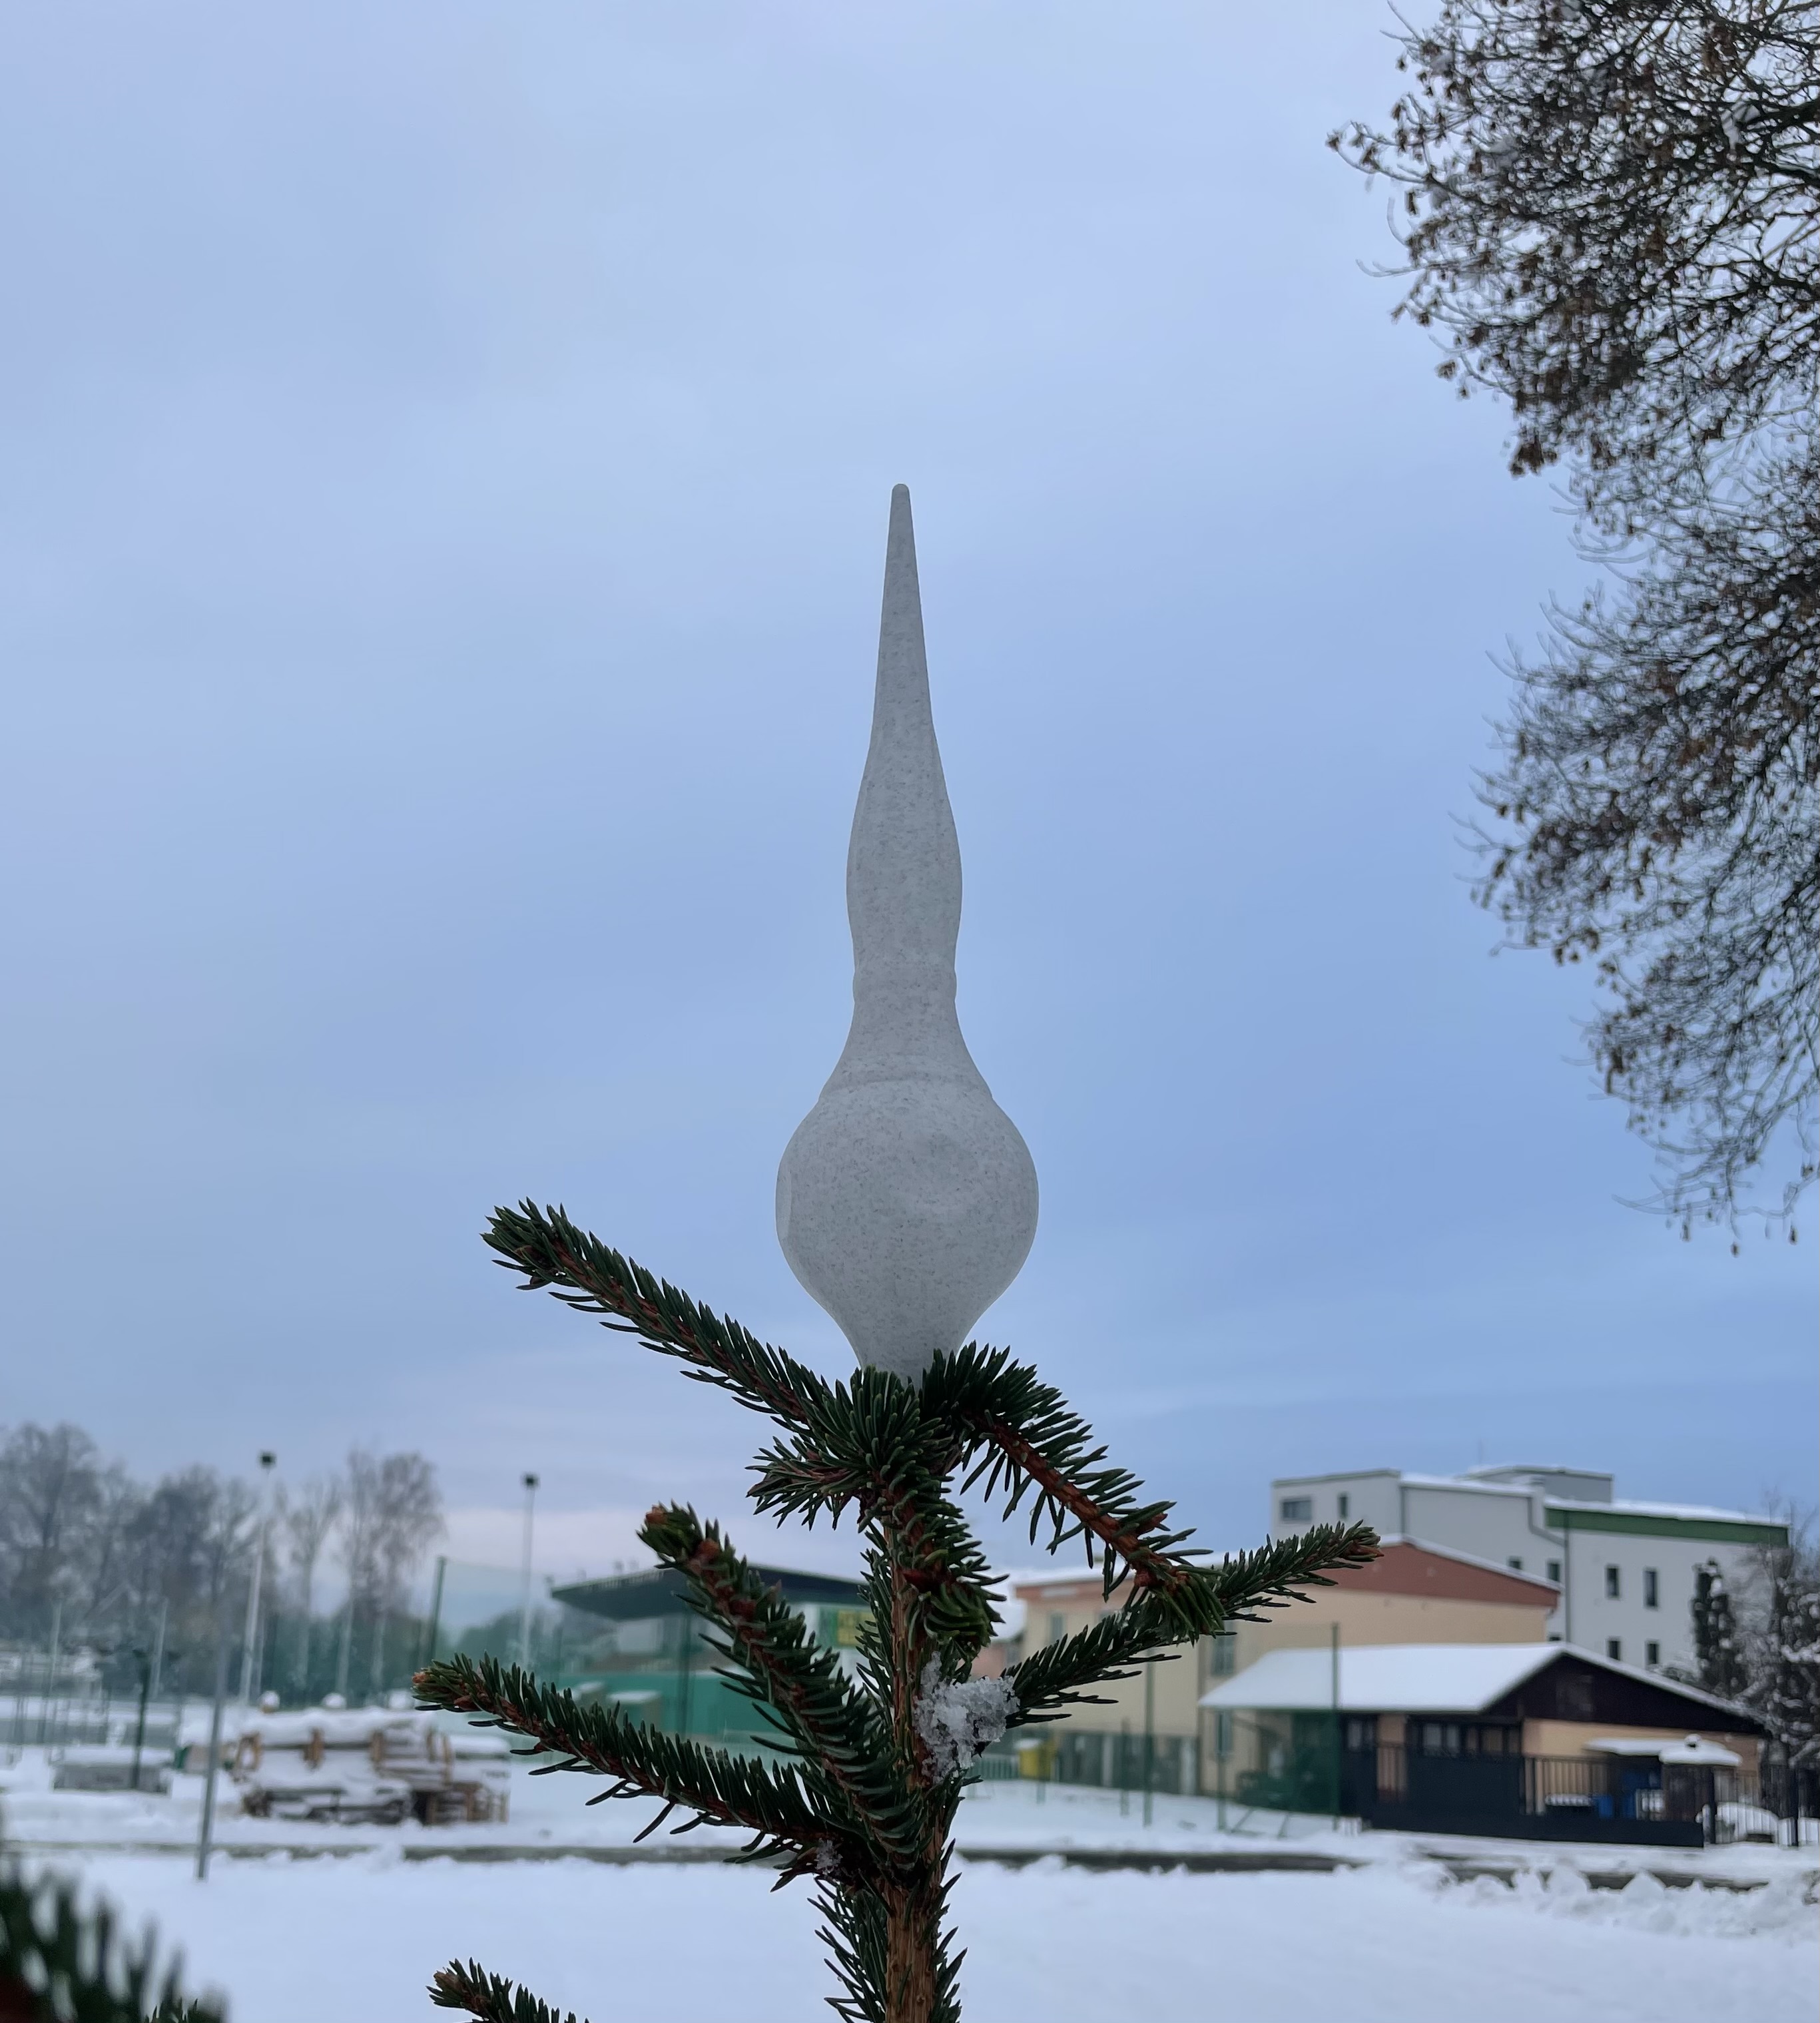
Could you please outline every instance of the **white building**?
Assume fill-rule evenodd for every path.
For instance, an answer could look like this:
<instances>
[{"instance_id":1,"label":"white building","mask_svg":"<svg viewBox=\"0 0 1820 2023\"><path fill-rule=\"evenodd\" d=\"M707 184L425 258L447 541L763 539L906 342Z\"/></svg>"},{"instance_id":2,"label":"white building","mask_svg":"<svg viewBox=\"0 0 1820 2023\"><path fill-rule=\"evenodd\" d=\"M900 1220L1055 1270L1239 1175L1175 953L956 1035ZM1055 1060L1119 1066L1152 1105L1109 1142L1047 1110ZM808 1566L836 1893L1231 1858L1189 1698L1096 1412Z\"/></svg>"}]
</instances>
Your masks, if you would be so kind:
<instances>
[{"instance_id":1,"label":"white building","mask_svg":"<svg viewBox=\"0 0 1820 2023\"><path fill-rule=\"evenodd\" d=\"M1738 1579L1752 1546L1786 1543L1786 1526L1756 1516L1712 1508L1617 1500L1611 1474L1550 1466L1496 1465L1442 1477L1384 1469L1280 1479L1271 1484L1271 1531L1279 1537L1321 1522L1364 1521L1381 1533L1423 1541L1548 1580L1561 1589L1549 1635L1617 1662L1648 1669L1694 1665L1690 1608L1698 1566L1716 1560L1730 1582Z\"/></svg>"}]
</instances>

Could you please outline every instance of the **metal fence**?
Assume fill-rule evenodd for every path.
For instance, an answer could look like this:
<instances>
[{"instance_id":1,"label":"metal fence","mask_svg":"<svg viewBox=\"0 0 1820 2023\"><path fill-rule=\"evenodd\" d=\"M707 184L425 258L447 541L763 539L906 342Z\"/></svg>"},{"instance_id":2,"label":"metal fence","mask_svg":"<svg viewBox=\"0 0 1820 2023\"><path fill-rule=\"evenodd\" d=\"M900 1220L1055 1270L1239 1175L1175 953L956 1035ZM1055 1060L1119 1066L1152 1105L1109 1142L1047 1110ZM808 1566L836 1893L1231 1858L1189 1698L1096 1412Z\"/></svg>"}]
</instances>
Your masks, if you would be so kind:
<instances>
[{"instance_id":1,"label":"metal fence","mask_svg":"<svg viewBox=\"0 0 1820 2023\"><path fill-rule=\"evenodd\" d=\"M995 1743L977 1761L978 1774L990 1781L1022 1779L1156 1795L1192 1794L1197 1791L1197 1751L1194 1738L1075 1729L1069 1726L1040 1736L1024 1736Z\"/></svg>"},{"instance_id":2,"label":"metal fence","mask_svg":"<svg viewBox=\"0 0 1820 2023\"><path fill-rule=\"evenodd\" d=\"M1342 1751L1340 1780L1342 1809L1381 1827L1675 1845L1722 1844L1744 1838L1800 1839L1800 1820L1813 1814L1813 1779L1745 1777L1731 1766L1668 1763L1635 1756L1434 1755L1387 1744Z\"/></svg>"}]
</instances>

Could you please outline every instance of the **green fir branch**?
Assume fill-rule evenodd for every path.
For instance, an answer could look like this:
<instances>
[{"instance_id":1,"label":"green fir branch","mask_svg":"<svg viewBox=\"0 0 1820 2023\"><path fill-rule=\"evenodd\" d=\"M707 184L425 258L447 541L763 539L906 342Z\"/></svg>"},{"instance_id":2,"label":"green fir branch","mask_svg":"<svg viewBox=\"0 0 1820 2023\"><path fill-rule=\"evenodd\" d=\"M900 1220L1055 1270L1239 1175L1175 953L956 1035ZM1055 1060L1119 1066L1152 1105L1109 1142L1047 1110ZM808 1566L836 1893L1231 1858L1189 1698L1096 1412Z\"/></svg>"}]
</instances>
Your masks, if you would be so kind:
<instances>
[{"instance_id":1,"label":"green fir branch","mask_svg":"<svg viewBox=\"0 0 1820 2023\"><path fill-rule=\"evenodd\" d=\"M636 1336L647 1348L685 1363L695 1379L725 1389L742 1403L791 1427L804 1422L813 1403L831 1388L818 1373L760 1341L738 1323L716 1314L577 1227L561 1207L541 1209L528 1198L517 1209L496 1209L484 1238L504 1267L520 1273L525 1290L545 1290L577 1311L599 1315L604 1326Z\"/></svg>"},{"instance_id":2,"label":"green fir branch","mask_svg":"<svg viewBox=\"0 0 1820 2023\"><path fill-rule=\"evenodd\" d=\"M947 1492L954 1445L950 1429L925 1414L917 1388L888 1372L865 1367L817 1400L804 1427L760 1454L751 1493L760 1511L810 1521L824 1512L836 1521L851 1503L862 1528L886 1542L906 1584L913 1634L932 1637L943 1650L947 1669L964 1668L992 1637L996 1626L990 1568L965 1519Z\"/></svg>"},{"instance_id":3,"label":"green fir branch","mask_svg":"<svg viewBox=\"0 0 1820 2023\"><path fill-rule=\"evenodd\" d=\"M1333 1586L1331 1574L1362 1566L1380 1557L1379 1535L1368 1524L1322 1524L1258 1548L1227 1556L1219 1564L1204 1570L1225 1619L1254 1621L1267 1619L1257 1612L1313 1599L1300 1591L1306 1587Z\"/></svg>"},{"instance_id":4,"label":"green fir branch","mask_svg":"<svg viewBox=\"0 0 1820 2023\"><path fill-rule=\"evenodd\" d=\"M186 2000L179 1986L179 1966L175 1960L159 1975L156 1938L147 1932L136 1943L122 1936L116 1912L105 1900L85 1908L73 1882L58 1877L28 1878L9 1857L0 1862L0 2018L53 2023L225 2023L222 2010L206 2002Z\"/></svg>"},{"instance_id":5,"label":"green fir branch","mask_svg":"<svg viewBox=\"0 0 1820 2023\"><path fill-rule=\"evenodd\" d=\"M874 1703L844 1677L837 1650L817 1645L804 1617L726 1543L717 1525L702 1526L692 1509L661 1506L650 1513L639 1535L662 1562L684 1575L693 1606L714 1628L713 1648L733 1668L722 1675L734 1689L753 1701L778 1736L779 1749L797 1763L810 1796L824 1805L834 1823L866 1846L870 1867L888 1871L914 1866L926 1849L929 1824L916 1794L894 1772L888 1736L879 1722ZM839 1852L830 1839L822 1863Z\"/></svg>"},{"instance_id":6,"label":"green fir branch","mask_svg":"<svg viewBox=\"0 0 1820 2023\"><path fill-rule=\"evenodd\" d=\"M1219 1633L1229 1621L1262 1619L1258 1611L1310 1599L1304 1588L1333 1584L1329 1576L1335 1571L1368 1563L1379 1552L1376 1536L1367 1526L1326 1526L1229 1557L1218 1565L1191 1567L1191 1581L1172 1604L1159 1590L1137 1588L1122 1608L1082 1630L1035 1651L1006 1673L1017 1693L1018 1708L1009 1726L1056 1719L1071 1706L1108 1703L1087 1688L1130 1677L1136 1666L1166 1659L1173 1646ZM1185 1615L1199 1626L1185 1630Z\"/></svg>"},{"instance_id":7,"label":"green fir branch","mask_svg":"<svg viewBox=\"0 0 1820 2023\"><path fill-rule=\"evenodd\" d=\"M428 1990L433 2006L463 2011L475 2023L579 2023L574 2012L559 2013L533 1995L527 1988L482 1968L478 1962L471 1961L465 1966L456 1961L435 1973Z\"/></svg>"},{"instance_id":8,"label":"green fir branch","mask_svg":"<svg viewBox=\"0 0 1820 2023\"><path fill-rule=\"evenodd\" d=\"M1177 1618L1161 1607L1152 1595L1143 1593L1112 1614L1101 1617L1085 1629L1039 1648L1005 1673L1016 1692L1017 1707L1006 1725L1014 1727L1060 1719L1071 1706L1109 1704L1106 1697L1088 1689L1131 1677L1139 1666L1166 1657L1170 1646L1182 1640Z\"/></svg>"},{"instance_id":9,"label":"green fir branch","mask_svg":"<svg viewBox=\"0 0 1820 2023\"><path fill-rule=\"evenodd\" d=\"M533 1770L534 1776L571 1771L604 1776L610 1786L589 1803L618 1797L645 1797L661 1800L664 1809L643 1831L653 1832L675 1809L692 1816L677 1832L707 1824L734 1827L753 1836L736 1859L763 1860L783 1855L792 1873L814 1865L815 1848L837 1835L811 1802L793 1766L774 1766L642 1725L617 1708L578 1704L569 1692L544 1688L517 1666L504 1669L492 1659L459 1656L433 1664L415 1676L413 1685L420 1704L477 1717L475 1724L507 1729L533 1746L523 1754L544 1753L562 1759Z\"/></svg>"},{"instance_id":10,"label":"green fir branch","mask_svg":"<svg viewBox=\"0 0 1820 2023\"><path fill-rule=\"evenodd\" d=\"M971 1469L963 1487L980 1487L989 1501L1002 1496L1006 1520L1030 1497L1030 1537L1034 1545L1046 1525L1052 1554L1073 1538L1083 1537L1090 1566L1097 1547L1105 1595L1109 1596L1127 1571L1140 1588L1156 1587L1172 1608L1181 1597L1182 1626L1191 1634L1193 1556L1174 1550L1192 1533L1167 1528L1172 1502L1142 1498L1143 1484L1130 1470L1104 1465L1106 1450L1089 1425L1032 1367L1012 1361L1007 1351L969 1344L953 1355L936 1357L921 1384L925 1414L950 1429L955 1443L951 1466Z\"/></svg>"},{"instance_id":11,"label":"green fir branch","mask_svg":"<svg viewBox=\"0 0 1820 2023\"><path fill-rule=\"evenodd\" d=\"M815 1934L824 1947L843 1993L829 1999L829 2006L848 2023L884 2023L887 1951L886 1919L884 1902L873 1893L851 1893L826 1887L818 1892L814 1901L825 1922Z\"/></svg>"}]
</instances>

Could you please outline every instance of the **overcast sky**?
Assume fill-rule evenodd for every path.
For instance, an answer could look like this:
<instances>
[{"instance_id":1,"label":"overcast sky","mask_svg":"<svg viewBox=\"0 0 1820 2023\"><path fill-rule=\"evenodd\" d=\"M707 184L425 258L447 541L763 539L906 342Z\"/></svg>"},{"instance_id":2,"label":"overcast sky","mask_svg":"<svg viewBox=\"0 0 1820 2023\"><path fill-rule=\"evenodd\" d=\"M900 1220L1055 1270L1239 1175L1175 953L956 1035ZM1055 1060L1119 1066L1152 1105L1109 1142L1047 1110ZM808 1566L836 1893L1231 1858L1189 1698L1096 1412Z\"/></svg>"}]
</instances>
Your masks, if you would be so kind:
<instances>
[{"instance_id":1,"label":"overcast sky","mask_svg":"<svg viewBox=\"0 0 1820 2023\"><path fill-rule=\"evenodd\" d=\"M1390 323L1385 203L1324 149L1328 128L1395 95L1383 7L969 0L661 5L61 5L0 24L0 651L5 667L0 1422L73 1418L140 1471L276 1450L296 1477L364 1443L421 1447L442 1469L456 1550L509 1559L519 1473L542 1473L548 1568L607 1568L654 1498L690 1497L771 1557L840 1565L848 1545L764 1537L739 1507L758 1423L491 1269L476 1235L493 1203L531 1194L831 1371L849 1352L782 1264L771 1224L775 1161L840 1051L849 1008L843 855L865 748L888 488L913 488L937 719L966 869L960 1009L974 1055L1036 1158L1042 1222L1028 1265L980 1330L1034 1359L1216 1543L1257 1539L1273 1473L1540 1458L1617 1469L1621 1494L1741 1505L1814 1492L1813 1215L1798 1246L1676 1238L1618 1202L1649 1191L1648 1154L1573 1064L1584 979L1493 947L1459 833L1504 686L1489 657L1580 581L1558 498L1504 474L1503 414L1448 393L1420 334Z\"/></svg>"}]
</instances>

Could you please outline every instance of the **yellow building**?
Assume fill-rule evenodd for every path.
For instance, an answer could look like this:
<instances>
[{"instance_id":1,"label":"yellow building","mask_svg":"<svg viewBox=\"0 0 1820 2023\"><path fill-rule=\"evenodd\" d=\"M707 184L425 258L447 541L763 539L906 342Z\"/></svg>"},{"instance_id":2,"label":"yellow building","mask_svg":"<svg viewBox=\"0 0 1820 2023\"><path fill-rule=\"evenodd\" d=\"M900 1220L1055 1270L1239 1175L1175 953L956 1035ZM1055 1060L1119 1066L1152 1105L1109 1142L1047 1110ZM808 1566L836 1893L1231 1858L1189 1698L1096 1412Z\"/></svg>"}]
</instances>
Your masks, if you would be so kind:
<instances>
[{"instance_id":1,"label":"yellow building","mask_svg":"<svg viewBox=\"0 0 1820 2023\"><path fill-rule=\"evenodd\" d=\"M1333 1586L1310 1590L1310 1599L1271 1611L1265 1621L1237 1624L1229 1635L1193 1646L1124 1681L1097 1688L1108 1704L1083 1707L1038 1732L1048 1771L1067 1781L1190 1793L1214 1789L1214 1721L1199 1707L1203 1694L1274 1648L1331 1648L1337 1630L1340 1645L1532 1644L1541 1641L1558 1594L1551 1583L1413 1541L1388 1538L1379 1560L1336 1575ZM1122 1588L1108 1602L1095 1575L1053 1574L1014 1582L1011 1591L1025 1611L1020 1646L1026 1652L1083 1629L1123 1601Z\"/></svg>"}]
</instances>

